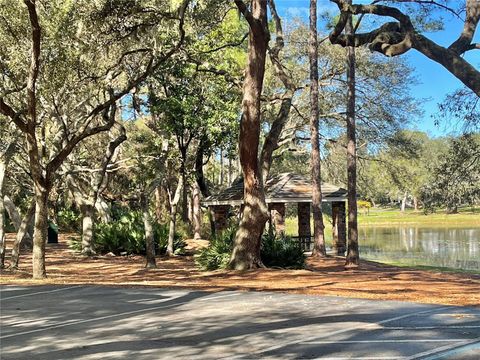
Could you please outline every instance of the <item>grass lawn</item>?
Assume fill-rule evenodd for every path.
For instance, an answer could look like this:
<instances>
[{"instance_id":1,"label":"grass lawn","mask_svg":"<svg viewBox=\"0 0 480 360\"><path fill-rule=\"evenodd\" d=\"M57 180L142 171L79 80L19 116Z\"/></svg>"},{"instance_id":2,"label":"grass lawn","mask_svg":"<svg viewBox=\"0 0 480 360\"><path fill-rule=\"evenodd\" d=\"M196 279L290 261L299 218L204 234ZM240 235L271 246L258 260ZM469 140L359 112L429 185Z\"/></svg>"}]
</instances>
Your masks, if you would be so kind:
<instances>
[{"instance_id":1,"label":"grass lawn","mask_svg":"<svg viewBox=\"0 0 480 360\"><path fill-rule=\"evenodd\" d=\"M426 215L421 211L416 211L409 209L402 214L398 208L372 208L367 215L363 210L359 210L358 223L360 227L387 226L400 226L404 225L446 227L480 227L480 208L463 207L459 209L459 213L455 214L448 214L444 211L440 210L435 213ZM288 217L286 220L286 234L294 236L298 234L297 217ZM326 230L327 242L331 236L331 217L324 215L324 222ZM311 226L313 230L313 220Z\"/></svg>"}]
</instances>

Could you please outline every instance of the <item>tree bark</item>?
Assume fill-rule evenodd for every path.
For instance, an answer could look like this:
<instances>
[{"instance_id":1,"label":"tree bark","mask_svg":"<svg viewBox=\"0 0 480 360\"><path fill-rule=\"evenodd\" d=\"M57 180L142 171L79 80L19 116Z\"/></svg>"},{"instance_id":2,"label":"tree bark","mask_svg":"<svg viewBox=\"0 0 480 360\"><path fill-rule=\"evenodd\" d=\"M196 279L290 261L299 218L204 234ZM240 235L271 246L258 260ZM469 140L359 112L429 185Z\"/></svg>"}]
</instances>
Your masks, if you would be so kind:
<instances>
[{"instance_id":1,"label":"tree bark","mask_svg":"<svg viewBox=\"0 0 480 360\"><path fill-rule=\"evenodd\" d=\"M3 194L3 188L4 178L6 166L5 162L1 161L0 164L0 269L4 268L4 264L6 248L5 222L5 210Z\"/></svg>"},{"instance_id":2,"label":"tree bark","mask_svg":"<svg viewBox=\"0 0 480 360\"><path fill-rule=\"evenodd\" d=\"M80 210L82 214L82 254L87 256L91 256L95 254L93 246L94 238L93 240L94 232L94 223L95 209L92 204L87 201L80 205Z\"/></svg>"},{"instance_id":3,"label":"tree bark","mask_svg":"<svg viewBox=\"0 0 480 360\"><path fill-rule=\"evenodd\" d=\"M414 210L417 211L418 211L418 199L415 195L413 198Z\"/></svg>"},{"instance_id":4,"label":"tree bark","mask_svg":"<svg viewBox=\"0 0 480 360\"><path fill-rule=\"evenodd\" d=\"M33 240L32 264L33 270L33 279L42 279L46 278L45 255L45 246L47 238L48 218L48 191L39 189L36 184L35 199L36 204L35 207L35 216Z\"/></svg>"},{"instance_id":5,"label":"tree bark","mask_svg":"<svg viewBox=\"0 0 480 360\"><path fill-rule=\"evenodd\" d=\"M311 157L312 196L312 203L314 226L314 246L312 256L319 257L325 257L326 253L322 207L321 176L320 152L319 139L319 118L318 95L318 54L317 31L317 0L310 0L310 23L309 46L310 76L310 121L311 143L312 148Z\"/></svg>"},{"instance_id":6,"label":"tree bark","mask_svg":"<svg viewBox=\"0 0 480 360\"><path fill-rule=\"evenodd\" d=\"M192 190L192 204L194 236L195 240L201 239L201 235L202 217L200 199L200 189L197 182L194 182Z\"/></svg>"},{"instance_id":7,"label":"tree bark","mask_svg":"<svg viewBox=\"0 0 480 360\"><path fill-rule=\"evenodd\" d=\"M405 212L407 197L408 193L406 192L405 192L401 202L401 212L403 213Z\"/></svg>"},{"instance_id":8,"label":"tree bark","mask_svg":"<svg viewBox=\"0 0 480 360\"><path fill-rule=\"evenodd\" d=\"M157 268L156 262L155 255L155 245L154 232L148 206L148 200L146 194L141 194L140 197L142 211L142 215L145 231L146 253L146 263L145 268Z\"/></svg>"},{"instance_id":9,"label":"tree bark","mask_svg":"<svg viewBox=\"0 0 480 360\"><path fill-rule=\"evenodd\" d=\"M347 94L347 170L348 204L348 237L346 261L345 268L351 268L358 267L359 263L358 235L357 220L357 205L356 182L356 135L355 112L355 49L353 42L354 31L352 21L352 15L349 15L345 29L347 38L349 42L347 48L347 85L348 87Z\"/></svg>"},{"instance_id":10,"label":"tree bark","mask_svg":"<svg viewBox=\"0 0 480 360\"><path fill-rule=\"evenodd\" d=\"M188 189L186 175L187 150L188 149L181 149L181 156L182 154L180 170L182 179L182 184L184 185L182 189L182 201L181 214L182 220L185 224L189 224L188 209Z\"/></svg>"},{"instance_id":11,"label":"tree bark","mask_svg":"<svg viewBox=\"0 0 480 360\"><path fill-rule=\"evenodd\" d=\"M6 245L5 222L5 214L4 193L5 177L8 164L11 157L15 148L15 144L12 142L8 144L6 149L0 156L0 268L4 268Z\"/></svg>"},{"instance_id":12,"label":"tree bark","mask_svg":"<svg viewBox=\"0 0 480 360\"><path fill-rule=\"evenodd\" d=\"M170 193L170 221L168 241L166 254L169 256L174 256L174 241L176 229L176 221L177 211L178 205L184 184L183 181L183 176L180 177L173 199Z\"/></svg>"},{"instance_id":13,"label":"tree bark","mask_svg":"<svg viewBox=\"0 0 480 360\"><path fill-rule=\"evenodd\" d=\"M33 200L27 212L23 218L18 228L15 240L12 247L11 260L10 267L14 269L18 269L19 262L20 250L25 243L25 240L29 238L28 229L34 215L36 206L35 205L35 200Z\"/></svg>"},{"instance_id":14,"label":"tree bark","mask_svg":"<svg viewBox=\"0 0 480 360\"><path fill-rule=\"evenodd\" d=\"M234 246L228 268L239 270L244 270L263 266L260 257L260 250L261 238L268 216L268 210L266 205L261 171L259 167L258 154L260 130L260 101L263 85L267 47L269 36L267 25L267 0L252 0L250 11L242 0L235 0L236 5L249 24L248 60L245 72L245 78L243 86L242 115L240 127L239 144L240 160L242 168L244 181L244 204L241 221L234 242Z\"/></svg>"}]
</instances>

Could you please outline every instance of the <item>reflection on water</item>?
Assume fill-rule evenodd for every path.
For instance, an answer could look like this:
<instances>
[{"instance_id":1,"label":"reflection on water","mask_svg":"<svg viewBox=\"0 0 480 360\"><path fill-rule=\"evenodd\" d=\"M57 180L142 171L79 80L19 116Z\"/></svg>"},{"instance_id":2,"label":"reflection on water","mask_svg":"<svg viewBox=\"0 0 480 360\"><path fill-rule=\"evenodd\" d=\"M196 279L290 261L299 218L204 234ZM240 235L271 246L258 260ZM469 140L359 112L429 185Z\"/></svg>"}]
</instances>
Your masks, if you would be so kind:
<instances>
[{"instance_id":1,"label":"reflection on water","mask_svg":"<svg viewBox=\"0 0 480 360\"><path fill-rule=\"evenodd\" d=\"M410 227L379 227L377 228L359 228L359 240L361 256L366 259L387 262L391 261L409 265L417 265L436 266L470 270L480 270L480 228L444 228Z\"/></svg>"}]
</instances>

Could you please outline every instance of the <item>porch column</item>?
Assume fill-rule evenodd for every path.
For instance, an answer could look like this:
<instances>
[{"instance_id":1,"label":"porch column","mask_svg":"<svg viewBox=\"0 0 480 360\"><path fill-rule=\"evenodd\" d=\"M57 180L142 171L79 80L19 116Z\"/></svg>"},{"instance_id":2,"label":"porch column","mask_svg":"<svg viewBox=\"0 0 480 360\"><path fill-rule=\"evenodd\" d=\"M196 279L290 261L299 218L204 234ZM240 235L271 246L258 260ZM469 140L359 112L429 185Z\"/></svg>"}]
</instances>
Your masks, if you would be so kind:
<instances>
[{"instance_id":1,"label":"porch column","mask_svg":"<svg viewBox=\"0 0 480 360\"><path fill-rule=\"evenodd\" d=\"M228 214L230 209L230 205L213 205L215 206L210 206L211 213L212 211L215 228L216 231L221 231L227 228L228 224Z\"/></svg>"},{"instance_id":2,"label":"porch column","mask_svg":"<svg viewBox=\"0 0 480 360\"><path fill-rule=\"evenodd\" d=\"M299 202L298 205L298 235L301 239L302 237L306 237L310 238L311 236L310 217L310 203L306 202L307 203Z\"/></svg>"},{"instance_id":3,"label":"porch column","mask_svg":"<svg viewBox=\"0 0 480 360\"><path fill-rule=\"evenodd\" d=\"M334 253L338 255L344 255L346 250L346 210L345 206L346 202L341 201L337 202L332 202L332 218L333 230L332 245Z\"/></svg>"},{"instance_id":4,"label":"porch column","mask_svg":"<svg viewBox=\"0 0 480 360\"><path fill-rule=\"evenodd\" d=\"M285 203L270 203L268 205L270 213L272 223L275 228L276 233L279 234L284 234L285 232L285 212L286 210Z\"/></svg>"}]
</instances>

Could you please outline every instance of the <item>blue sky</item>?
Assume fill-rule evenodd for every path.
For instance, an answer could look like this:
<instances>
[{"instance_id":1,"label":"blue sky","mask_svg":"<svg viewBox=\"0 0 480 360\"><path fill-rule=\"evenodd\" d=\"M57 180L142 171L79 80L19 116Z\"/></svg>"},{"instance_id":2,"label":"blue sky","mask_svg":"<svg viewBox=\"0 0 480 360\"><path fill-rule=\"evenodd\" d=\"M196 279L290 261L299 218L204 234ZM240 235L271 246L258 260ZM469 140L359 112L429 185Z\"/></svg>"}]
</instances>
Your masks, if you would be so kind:
<instances>
[{"instance_id":1,"label":"blue sky","mask_svg":"<svg viewBox=\"0 0 480 360\"><path fill-rule=\"evenodd\" d=\"M437 104L443 100L447 94L461 87L464 85L444 68L415 50L412 50L403 55L414 69L417 77L419 81L418 85L412 86L412 95L419 98L428 98L429 100L423 104L425 114L416 124L412 124L412 127L427 132L433 136L440 136L445 135L453 131L458 130L446 125L447 122L443 122L439 127L435 126L431 115L437 112ZM426 36L440 45L447 46L453 42L455 38L459 35L463 27L463 22L459 19L451 15L444 14L444 30L433 33L427 33ZM288 18L299 17L308 21L309 7L309 0L276 0L277 9L282 17L288 21ZM327 0L318 0L318 12L330 11L334 14L338 13L336 5ZM465 59L475 66L480 65L480 51L472 50L465 55ZM367 3L371 1L359 0L354 3ZM475 38L478 43L480 37L477 32Z\"/></svg>"}]
</instances>

